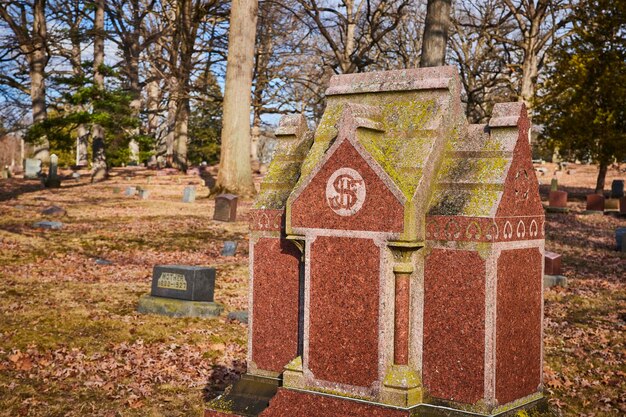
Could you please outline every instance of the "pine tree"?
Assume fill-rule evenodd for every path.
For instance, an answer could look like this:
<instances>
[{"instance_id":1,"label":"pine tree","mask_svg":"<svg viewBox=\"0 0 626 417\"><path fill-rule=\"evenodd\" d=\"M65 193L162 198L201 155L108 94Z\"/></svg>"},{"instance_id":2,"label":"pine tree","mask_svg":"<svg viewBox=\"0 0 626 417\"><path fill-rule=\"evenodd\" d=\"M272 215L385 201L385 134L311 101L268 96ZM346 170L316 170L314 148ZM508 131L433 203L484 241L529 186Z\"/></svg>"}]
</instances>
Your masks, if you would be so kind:
<instances>
[{"instance_id":1,"label":"pine tree","mask_svg":"<svg viewBox=\"0 0 626 417\"><path fill-rule=\"evenodd\" d=\"M549 148L558 148L561 155L598 162L599 166L596 188L597 194L603 191L608 166L616 160L620 161L626 157L626 2L609 0L584 0L576 7L572 36L563 42L560 49L554 54L550 72L542 86L543 93L538 102L539 119L546 127L543 134Z\"/></svg>"}]
</instances>

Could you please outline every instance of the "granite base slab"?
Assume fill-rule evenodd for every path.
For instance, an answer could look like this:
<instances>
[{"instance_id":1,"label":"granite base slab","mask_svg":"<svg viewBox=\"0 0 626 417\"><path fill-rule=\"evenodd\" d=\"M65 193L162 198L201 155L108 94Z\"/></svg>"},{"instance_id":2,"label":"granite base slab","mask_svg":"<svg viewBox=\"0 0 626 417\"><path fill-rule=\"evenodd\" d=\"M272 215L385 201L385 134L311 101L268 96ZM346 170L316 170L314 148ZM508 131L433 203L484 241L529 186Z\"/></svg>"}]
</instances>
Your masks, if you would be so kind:
<instances>
[{"instance_id":1,"label":"granite base slab","mask_svg":"<svg viewBox=\"0 0 626 417\"><path fill-rule=\"evenodd\" d=\"M567 279L565 276L561 275L544 275L544 281L543 286L544 288L548 288L558 286L563 287L567 287Z\"/></svg>"},{"instance_id":2,"label":"granite base slab","mask_svg":"<svg viewBox=\"0 0 626 417\"><path fill-rule=\"evenodd\" d=\"M207 318L219 316L223 309L223 305L213 302L189 301L162 297L156 297L146 294L139 298L137 312L145 314L156 314L174 317L194 317Z\"/></svg>"},{"instance_id":3,"label":"granite base slab","mask_svg":"<svg viewBox=\"0 0 626 417\"><path fill-rule=\"evenodd\" d=\"M594 210L586 210L581 213L584 215L604 215L604 211Z\"/></svg>"},{"instance_id":4,"label":"granite base slab","mask_svg":"<svg viewBox=\"0 0 626 417\"><path fill-rule=\"evenodd\" d=\"M455 409L448 406L435 404L422 404L408 408L393 407L362 400L315 392L280 387L272 385L280 380L245 375L242 379L223 395L208 403L209 409L205 411L204 417L226 417L230 416L253 417L369 417L467 417L472 416L481 417L512 417L522 415L531 415L536 417L551 416L545 397L539 397L520 405L514 403L509 407L500 407L493 413L484 413ZM248 378L258 378L252 381Z\"/></svg>"}]
</instances>

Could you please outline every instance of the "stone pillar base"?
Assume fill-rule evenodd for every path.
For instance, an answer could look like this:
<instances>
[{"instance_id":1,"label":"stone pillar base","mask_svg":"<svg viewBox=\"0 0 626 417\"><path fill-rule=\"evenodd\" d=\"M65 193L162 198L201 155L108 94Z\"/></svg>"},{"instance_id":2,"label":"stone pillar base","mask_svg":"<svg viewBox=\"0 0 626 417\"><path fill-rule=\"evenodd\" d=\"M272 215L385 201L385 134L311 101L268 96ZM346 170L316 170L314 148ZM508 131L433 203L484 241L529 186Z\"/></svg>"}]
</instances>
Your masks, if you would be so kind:
<instances>
[{"instance_id":1,"label":"stone pillar base","mask_svg":"<svg viewBox=\"0 0 626 417\"><path fill-rule=\"evenodd\" d=\"M146 294L139 298L137 312L145 314L155 314L173 317L199 317L206 318L219 316L223 309L223 305L213 302L191 301L160 297L156 297Z\"/></svg>"},{"instance_id":2,"label":"stone pillar base","mask_svg":"<svg viewBox=\"0 0 626 417\"><path fill-rule=\"evenodd\" d=\"M209 403L210 409L206 411L204 417L224 417L228 416L255 417L364 417L465 417L474 416L497 417L512 417L521 415L519 411L525 411L529 415L538 417L550 415L547 408L547 402L543 397L519 406L515 406L494 414L471 412L428 404L421 404L408 408L395 407L359 400L314 392L284 388L277 388L275 395L267 396L271 390L265 391L255 391L255 385L244 380L245 376L234 386L230 392ZM259 407L260 401L267 401L268 407ZM256 386L261 390L265 389L263 384Z\"/></svg>"},{"instance_id":3,"label":"stone pillar base","mask_svg":"<svg viewBox=\"0 0 626 417\"><path fill-rule=\"evenodd\" d=\"M423 401L422 389L418 374L407 366L399 365L393 365L387 374L384 380L384 385L381 391L381 403L404 408L416 405Z\"/></svg>"}]
</instances>

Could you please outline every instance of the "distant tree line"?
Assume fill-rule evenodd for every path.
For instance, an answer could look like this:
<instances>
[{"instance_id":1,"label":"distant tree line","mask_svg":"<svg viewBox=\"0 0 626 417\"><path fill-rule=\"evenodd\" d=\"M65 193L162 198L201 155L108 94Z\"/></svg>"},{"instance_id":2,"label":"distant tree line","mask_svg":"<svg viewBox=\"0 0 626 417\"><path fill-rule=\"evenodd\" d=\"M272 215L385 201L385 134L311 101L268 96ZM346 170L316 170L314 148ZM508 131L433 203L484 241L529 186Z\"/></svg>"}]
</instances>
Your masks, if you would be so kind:
<instances>
[{"instance_id":1,"label":"distant tree line","mask_svg":"<svg viewBox=\"0 0 626 417\"><path fill-rule=\"evenodd\" d=\"M0 3L0 113L3 125L10 130L34 124L27 135L37 153L45 157L48 148L67 150L75 164L90 163L105 170L107 165L140 162L153 155L167 165L182 168L201 161L218 162L222 137L223 97L232 7L247 8L246 21L257 29L249 34L254 37L250 115L252 141L256 141L265 115L293 112L305 113L316 123L324 109L324 91L332 74L405 68L443 63L431 58L445 50L445 63L459 67L467 116L472 123L486 122L495 102L523 100L535 117L541 113L535 104L539 89L543 97L552 84L544 82L554 71L559 53L585 18L579 10L596 5L601 16L609 2L590 0L479 0L475 1L427 0L270 0L255 1L191 0L6 0ZM237 152L249 156L245 141L232 145ZM553 140L551 146L567 148ZM536 119L548 125L548 118Z\"/></svg>"}]
</instances>

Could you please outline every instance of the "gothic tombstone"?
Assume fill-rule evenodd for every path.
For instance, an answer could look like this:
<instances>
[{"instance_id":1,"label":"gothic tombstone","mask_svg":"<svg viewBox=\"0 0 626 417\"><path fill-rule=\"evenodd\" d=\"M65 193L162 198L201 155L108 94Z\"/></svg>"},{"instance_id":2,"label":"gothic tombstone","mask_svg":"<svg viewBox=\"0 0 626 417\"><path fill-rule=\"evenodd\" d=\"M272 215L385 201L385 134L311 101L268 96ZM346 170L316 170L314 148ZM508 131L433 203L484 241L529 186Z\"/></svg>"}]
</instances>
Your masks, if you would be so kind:
<instances>
[{"instance_id":1,"label":"gothic tombstone","mask_svg":"<svg viewBox=\"0 0 626 417\"><path fill-rule=\"evenodd\" d=\"M207 317L218 316L222 310L222 306L214 302L214 293L216 272L214 268L195 266L171 265L158 265L153 268L153 275L150 295L143 295L139 301L138 311L142 313L153 313L180 317L184 316Z\"/></svg>"},{"instance_id":2,"label":"gothic tombstone","mask_svg":"<svg viewBox=\"0 0 626 417\"><path fill-rule=\"evenodd\" d=\"M61 186L61 182L58 176L58 157L55 153L50 156L50 164L48 176L45 182L45 186L49 188L58 188Z\"/></svg>"},{"instance_id":3,"label":"gothic tombstone","mask_svg":"<svg viewBox=\"0 0 626 417\"><path fill-rule=\"evenodd\" d=\"M191 203L195 202L196 195L196 191L194 186L188 186L184 188L183 197L183 202L186 203Z\"/></svg>"},{"instance_id":4,"label":"gothic tombstone","mask_svg":"<svg viewBox=\"0 0 626 417\"><path fill-rule=\"evenodd\" d=\"M238 197L232 194L222 194L215 197L215 207L213 219L216 220L226 222L232 222L236 221Z\"/></svg>"},{"instance_id":5,"label":"gothic tombstone","mask_svg":"<svg viewBox=\"0 0 626 417\"><path fill-rule=\"evenodd\" d=\"M42 166L41 160L32 158L24 159L24 179L38 179L41 173L41 164Z\"/></svg>"},{"instance_id":6,"label":"gothic tombstone","mask_svg":"<svg viewBox=\"0 0 626 417\"><path fill-rule=\"evenodd\" d=\"M328 104L315 132L310 132L302 115L283 116L276 132L277 148L250 214L250 311L247 374L228 392L211 403L205 417L244 416L283 417L387 416L392 417L494 415L542 408L542 293L544 250L544 215L528 139L530 121L523 103L496 104L488 124L468 124L462 109L460 80L454 66L333 76L326 94Z\"/></svg>"},{"instance_id":7,"label":"gothic tombstone","mask_svg":"<svg viewBox=\"0 0 626 417\"><path fill-rule=\"evenodd\" d=\"M586 207L585 214L601 214L604 212L605 204L605 196L598 194L589 194L586 198Z\"/></svg>"},{"instance_id":8,"label":"gothic tombstone","mask_svg":"<svg viewBox=\"0 0 626 417\"><path fill-rule=\"evenodd\" d=\"M611 198L618 199L625 197L624 192L624 185L625 183L623 179L612 180L611 191Z\"/></svg>"}]
</instances>

